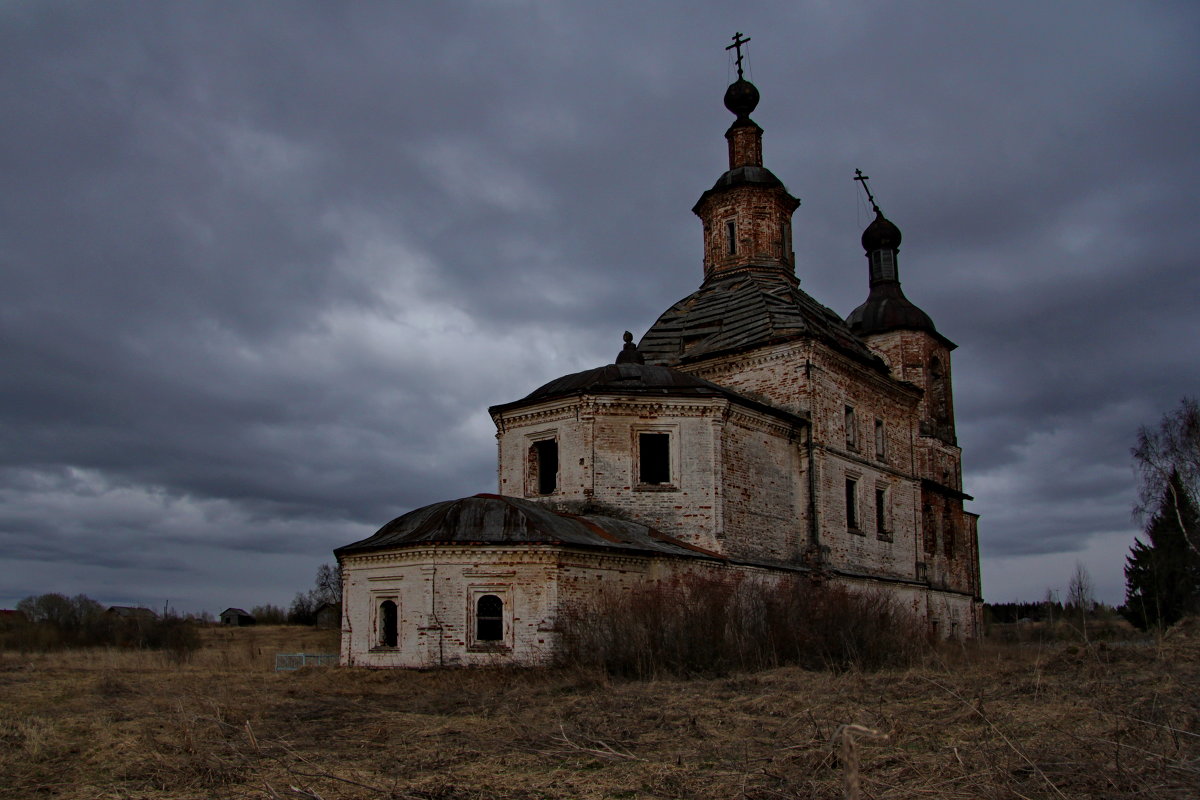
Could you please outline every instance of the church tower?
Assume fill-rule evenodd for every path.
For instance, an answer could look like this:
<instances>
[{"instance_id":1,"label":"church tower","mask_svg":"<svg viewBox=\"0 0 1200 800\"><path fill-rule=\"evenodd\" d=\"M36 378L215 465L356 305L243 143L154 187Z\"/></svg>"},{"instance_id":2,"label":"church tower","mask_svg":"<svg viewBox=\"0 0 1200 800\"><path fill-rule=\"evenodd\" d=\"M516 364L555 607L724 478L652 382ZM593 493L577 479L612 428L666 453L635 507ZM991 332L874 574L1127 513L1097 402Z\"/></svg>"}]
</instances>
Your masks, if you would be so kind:
<instances>
[{"instance_id":1,"label":"church tower","mask_svg":"<svg viewBox=\"0 0 1200 800\"><path fill-rule=\"evenodd\" d=\"M729 167L712 188L703 194L692 210L702 221L704 233L704 276L706 280L747 270L772 271L794 278L794 256L791 244L791 216L801 202L788 193L782 182L763 165L762 144L763 131L748 115L757 107L760 97L757 88L743 78L739 55L739 78L728 87L724 99L725 107L737 117L725 134L728 144Z\"/></svg>"},{"instance_id":2,"label":"church tower","mask_svg":"<svg viewBox=\"0 0 1200 800\"><path fill-rule=\"evenodd\" d=\"M854 180L861 181L876 217L862 233L861 242L868 263L869 297L846 318L849 327L886 361L895 377L924 389L918 408L919 417L915 467L921 482L921 546L927 579L934 586L977 593L979 588L976 516L963 510L963 501L971 498L962 491L961 451L958 447L954 420L950 352L957 346L937 331L930 317L904 295L899 275L899 252L902 236L900 229L884 216L868 186L866 177L859 169Z\"/></svg>"}]
</instances>

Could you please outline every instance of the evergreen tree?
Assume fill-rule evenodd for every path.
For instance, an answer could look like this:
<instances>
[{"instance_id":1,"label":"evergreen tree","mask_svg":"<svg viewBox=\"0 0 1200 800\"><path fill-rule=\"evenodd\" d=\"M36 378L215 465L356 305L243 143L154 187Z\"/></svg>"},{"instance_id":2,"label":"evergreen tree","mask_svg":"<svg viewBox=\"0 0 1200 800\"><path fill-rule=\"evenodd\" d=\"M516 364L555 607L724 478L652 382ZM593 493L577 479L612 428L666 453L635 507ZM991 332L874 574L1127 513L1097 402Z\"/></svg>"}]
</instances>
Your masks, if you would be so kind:
<instances>
[{"instance_id":1,"label":"evergreen tree","mask_svg":"<svg viewBox=\"0 0 1200 800\"><path fill-rule=\"evenodd\" d=\"M1162 627L1173 624L1186 614L1200 612L1200 558L1192 544L1200 534L1200 518L1196 506L1182 486L1178 475L1172 474L1146 530L1146 541L1137 540L1127 557L1125 569L1126 585L1125 616L1139 628Z\"/></svg>"}]
</instances>

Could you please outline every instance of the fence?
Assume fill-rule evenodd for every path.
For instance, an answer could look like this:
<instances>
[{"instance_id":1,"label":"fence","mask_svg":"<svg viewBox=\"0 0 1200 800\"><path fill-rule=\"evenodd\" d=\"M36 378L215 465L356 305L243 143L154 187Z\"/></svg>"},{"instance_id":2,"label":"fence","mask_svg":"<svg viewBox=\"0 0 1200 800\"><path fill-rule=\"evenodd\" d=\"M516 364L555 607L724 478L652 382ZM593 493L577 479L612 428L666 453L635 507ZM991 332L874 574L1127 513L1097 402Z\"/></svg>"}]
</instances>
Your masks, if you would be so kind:
<instances>
[{"instance_id":1,"label":"fence","mask_svg":"<svg viewBox=\"0 0 1200 800\"><path fill-rule=\"evenodd\" d=\"M275 671L292 671L308 666L336 666L340 657L336 654L307 654L303 653L291 654L278 653L275 657Z\"/></svg>"}]
</instances>

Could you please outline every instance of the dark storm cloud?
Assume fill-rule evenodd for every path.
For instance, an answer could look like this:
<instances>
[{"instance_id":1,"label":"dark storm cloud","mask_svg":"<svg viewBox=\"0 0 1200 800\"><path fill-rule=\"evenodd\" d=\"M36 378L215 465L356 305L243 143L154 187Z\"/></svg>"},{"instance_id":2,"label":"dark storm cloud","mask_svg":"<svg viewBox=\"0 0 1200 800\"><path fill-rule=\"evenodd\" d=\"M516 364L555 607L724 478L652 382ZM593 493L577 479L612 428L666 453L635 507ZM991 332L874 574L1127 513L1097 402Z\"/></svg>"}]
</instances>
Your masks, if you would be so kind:
<instances>
[{"instance_id":1,"label":"dark storm cloud","mask_svg":"<svg viewBox=\"0 0 1200 800\"><path fill-rule=\"evenodd\" d=\"M987 594L1039 596L1050 575L1030 566L1084 553L1110 601L1119 595L1120 553L1133 531L1128 448L1136 428L1196 391L1194 298L1200 291L1189 240L1197 103L1196 12L1186 4L1018 4L912 13L908 7L762 3L737 10L666 4L583 7L488 3L407 7L360 4L37 4L1 8L0 264L6 283L0 317L5 383L0 399L0 535L6 554L2 603L51 589L186 603L216 611L230 585L261 585L261 595L237 603L285 602L330 552L416 505L494 488L494 443L486 406L518 398L550 378L611 360L626 327L638 333L700 282L699 225L687 210L725 167L723 89L732 76L719 49L735 29L748 31L768 166L805 202L794 219L799 273L805 290L843 314L866 296L866 268L856 240L868 217L851 174L861 166L905 238L900 264L907 292L960 347L953 368L967 488L979 498Z\"/></svg>"}]
</instances>

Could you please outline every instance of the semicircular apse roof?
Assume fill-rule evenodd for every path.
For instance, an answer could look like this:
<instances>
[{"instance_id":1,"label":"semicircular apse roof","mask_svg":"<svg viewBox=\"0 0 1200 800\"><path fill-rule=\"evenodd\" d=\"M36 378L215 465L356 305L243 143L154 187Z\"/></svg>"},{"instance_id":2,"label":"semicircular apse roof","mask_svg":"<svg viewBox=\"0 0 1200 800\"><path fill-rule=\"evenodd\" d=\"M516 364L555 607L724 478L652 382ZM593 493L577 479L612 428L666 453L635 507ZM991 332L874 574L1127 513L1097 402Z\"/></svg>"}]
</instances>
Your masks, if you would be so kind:
<instances>
[{"instance_id":1,"label":"semicircular apse roof","mask_svg":"<svg viewBox=\"0 0 1200 800\"><path fill-rule=\"evenodd\" d=\"M436 503L413 510L390 521L372 536L333 551L338 556L369 551L435 544L508 545L535 544L569 546L649 555L723 559L719 554L694 546L639 523L594 514L578 515L554 510L540 504L512 497L490 494L478 494L470 497Z\"/></svg>"}]
</instances>

